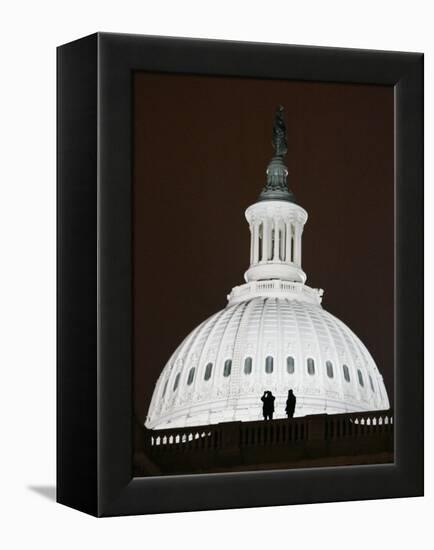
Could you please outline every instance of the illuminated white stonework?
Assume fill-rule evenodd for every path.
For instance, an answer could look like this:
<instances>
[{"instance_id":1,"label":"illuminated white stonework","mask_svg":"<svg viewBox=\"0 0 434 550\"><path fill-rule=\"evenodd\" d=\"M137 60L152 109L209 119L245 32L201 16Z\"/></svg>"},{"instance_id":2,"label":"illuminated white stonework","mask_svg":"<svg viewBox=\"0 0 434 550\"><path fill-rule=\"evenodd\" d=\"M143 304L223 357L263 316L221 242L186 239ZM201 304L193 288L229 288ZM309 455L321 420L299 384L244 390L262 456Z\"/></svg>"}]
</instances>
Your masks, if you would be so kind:
<instances>
[{"instance_id":1,"label":"illuminated white stonework","mask_svg":"<svg viewBox=\"0 0 434 550\"><path fill-rule=\"evenodd\" d=\"M157 381L146 420L146 427L154 429L212 424L221 422L257 420L262 418L261 396L266 389L276 395L274 418L284 418L288 390L293 389L297 399L295 416L323 413L338 413L389 409L389 402L382 376L369 352L356 335L342 322L321 307L323 290L310 288L305 284L306 276L301 267L301 235L308 215L305 210L293 202L293 195L285 200L269 199L277 193L269 187L261 196L260 200L246 210L251 236L250 266L245 275L246 284L232 288L226 308L207 319L189 334L172 355ZM279 157L274 157L267 172L270 181L277 174L286 180L287 171Z\"/></svg>"}]
</instances>

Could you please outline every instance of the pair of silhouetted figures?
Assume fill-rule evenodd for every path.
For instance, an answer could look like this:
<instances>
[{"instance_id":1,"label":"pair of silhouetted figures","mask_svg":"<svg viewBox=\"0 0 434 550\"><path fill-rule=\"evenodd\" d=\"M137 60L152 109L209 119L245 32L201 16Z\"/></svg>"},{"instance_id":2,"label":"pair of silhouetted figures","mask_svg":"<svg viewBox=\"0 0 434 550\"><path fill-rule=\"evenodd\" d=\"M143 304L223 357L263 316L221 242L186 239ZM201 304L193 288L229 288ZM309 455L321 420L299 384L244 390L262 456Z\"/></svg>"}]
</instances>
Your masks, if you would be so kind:
<instances>
[{"instance_id":1,"label":"pair of silhouetted figures","mask_svg":"<svg viewBox=\"0 0 434 550\"><path fill-rule=\"evenodd\" d=\"M263 414L264 420L272 420L274 412L274 404L275 398L271 391L265 391L261 399L263 403ZM288 397L286 403L285 411L288 418L292 418L294 414L296 403L296 398L294 394L292 389L288 391Z\"/></svg>"}]
</instances>

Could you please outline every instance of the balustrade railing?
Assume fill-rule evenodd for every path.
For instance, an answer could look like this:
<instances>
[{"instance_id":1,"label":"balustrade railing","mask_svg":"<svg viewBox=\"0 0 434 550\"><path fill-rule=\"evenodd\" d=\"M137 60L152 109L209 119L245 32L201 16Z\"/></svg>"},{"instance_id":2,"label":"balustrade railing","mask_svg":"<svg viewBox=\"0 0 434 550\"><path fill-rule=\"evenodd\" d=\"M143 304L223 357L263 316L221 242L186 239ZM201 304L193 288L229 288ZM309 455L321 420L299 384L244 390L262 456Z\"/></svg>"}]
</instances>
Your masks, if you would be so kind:
<instances>
[{"instance_id":1,"label":"balustrade railing","mask_svg":"<svg viewBox=\"0 0 434 550\"><path fill-rule=\"evenodd\" d=\"M270 280L266 281L253 281L233 288L231 292L228 296L229 303L235 303L239 300L247 299L246 297L261 295L273 295L277 293L287 293L289 292L298 295L300 300L304 300L315 303L320 303L323 293L323 291L319 289L314 289L302 284L279 280Z\"/></svg>"},{"instance_id":2,"label":"balustrade railing","mask_svg":"<svg viewBox=\"0 0 434 550\"><path fill-rule=\"evenodd\" d=\"M146 431L146 437L145 446L152 451L191 450L209 450L216 449L221 447L222 433L222 427L217 426L210 426L190 428L183 428L160 430Z\"/></svg>"},{"instance_id":3,"label":"balustrade railing","mask_svg":"<svg viewBox=\"0 0 434 550\"><path fill-rule=\"evenodd\" d=\"M291 445L301 442L311 441L366 437L382 434L393 433L393 411L372 411L374 412L351 413L331 415L315 415L290 419L280 419L269 421L236 422L213 425L159 430L145 430L145 446L151 454L164 452L179 451L213 451L235 447L240 448L268 446Z\"/></svg>"},{"instance_id":4,"label":"balustrade railing","mask_svg":"<svg viewBox=\"0 0 434 550\"><path fill-rule=\"evenodd\" d=\"M393 433L393 415L392 411L372 411L374 412L353 413L338 415L327 416L325 420L325 439L331 440L346 437L351 437L366 436L383 433Z\"/></svg>"},{"instance_id":5,"label":"balustrade railing","mask_svg":"<svg viewBox=\"0 0 434 550\"><path fill-rule=\"evenodd\" d=\"M239 443L240 447L271 445L283 445L292 442L302 441L307 439L308 431L308 422L305 420L309 417L303 417L299 419L285 419L281 420L241 423L239 430Z\"/></svg>"}]
</instances>

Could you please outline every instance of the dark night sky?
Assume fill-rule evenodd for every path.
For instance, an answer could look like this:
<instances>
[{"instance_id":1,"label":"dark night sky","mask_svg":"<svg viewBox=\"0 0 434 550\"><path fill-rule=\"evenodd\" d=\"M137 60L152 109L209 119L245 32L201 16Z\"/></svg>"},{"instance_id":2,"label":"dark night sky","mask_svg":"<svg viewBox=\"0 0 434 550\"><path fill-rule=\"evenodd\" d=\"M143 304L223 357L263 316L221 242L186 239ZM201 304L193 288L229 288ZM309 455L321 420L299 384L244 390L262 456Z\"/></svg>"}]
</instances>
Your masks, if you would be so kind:
<instances>
[{"instance_id":1,"label":"dark night sky","mask_svg":"<svg viewBox=\"0 0 434 550\"><path fill-rule=\"evenodd\" d=\"M303 236L303 268L308 277L307 284L325 289L323 307L347 324L367 346L384 377L390 400L393 405L394 358L393 354L394 262L394 104L392 87L146 73L135 73L134 84L134 387L135 412L141 422L145 417L156 379L172 353L185 336L202 321L226 305L226 296L233 286L241 284L249 262L250 233L243 213L256 199L265 182L265 168L272 155L271 134L274 112L278 104L284 105L288 131L288 152L289 186L309 215Z\"/></svg>"}]
</instances>

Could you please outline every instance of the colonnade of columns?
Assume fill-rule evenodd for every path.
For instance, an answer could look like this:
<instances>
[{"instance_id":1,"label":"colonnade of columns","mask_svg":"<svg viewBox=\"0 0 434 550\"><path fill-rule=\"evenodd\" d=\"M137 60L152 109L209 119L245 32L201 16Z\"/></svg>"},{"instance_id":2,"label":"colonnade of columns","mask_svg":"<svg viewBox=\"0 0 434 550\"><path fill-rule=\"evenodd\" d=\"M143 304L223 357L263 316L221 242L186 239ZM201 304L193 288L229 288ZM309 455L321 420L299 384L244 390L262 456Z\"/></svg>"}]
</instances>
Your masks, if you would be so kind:
<instances>
[{"instance_id":1,"label":"colonnade of columns","mask_svg":"<svg viewBox=\"0 0 434 550\"><path fill-rule=\"evenodd\" d=\"M253 264L269 262L277 262L292 263L301 267L301 238L302 228L297 222L276 218L277 219L264 218L266 219L252 221L250 225L251 235L251 252L250 263Z\"/></svg>"}]
</instances>

